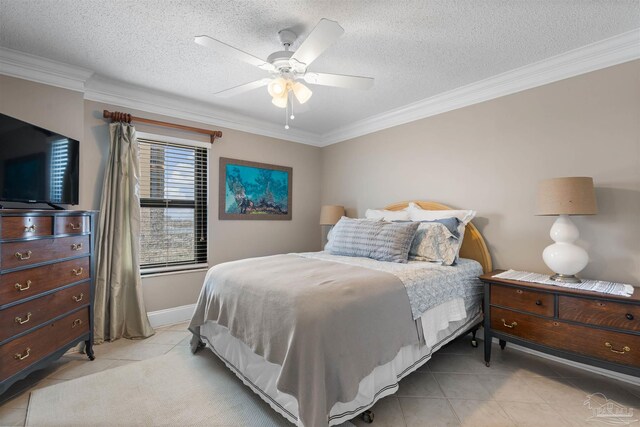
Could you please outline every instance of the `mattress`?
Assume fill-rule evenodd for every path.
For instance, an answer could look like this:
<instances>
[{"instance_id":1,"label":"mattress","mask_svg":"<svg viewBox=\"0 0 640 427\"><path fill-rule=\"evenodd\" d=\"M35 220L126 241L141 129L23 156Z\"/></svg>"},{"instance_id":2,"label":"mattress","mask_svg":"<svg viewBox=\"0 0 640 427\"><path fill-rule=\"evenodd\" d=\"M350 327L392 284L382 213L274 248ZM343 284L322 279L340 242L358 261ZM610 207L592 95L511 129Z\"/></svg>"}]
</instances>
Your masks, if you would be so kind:
<instances>
[{"instance_id":1,"label":"mattress","mask_svg":"<svg viewBox=\"0 0 640 427\"><path fill-rule=\"evenodd\" d=\"M337 425L349 420L371 407L380 399L397 392L399 381L427 362L436 351L482 321L480 301L458 298L439 305L427 311L420 319L427 345L411 345L402 348L393 360L376 368L360 382L356 398L349 402L339 402L334 405L329 414L329 426ZM293 396L280 392L275 386L281 369L279 365L272 363L253 353L249 347L229 333L228 329L209 320L201 328L201 335L208 349L214 352L238 378L276 411L292 423L301 426L298 421L298 403Z\"/></svg>"},{"instance_id":2,"label":"mattress","mask_svg":"<svg viewBox=\"0 0 640 427\"><path fill-rule=\"evenodd\" d=\"M400 264L350 257L337 257L324 253L304 253L257 258L222 264L209 270L189 328L248 386L288 420L299 425L327 426L340 424L373 405L378 399L396 391L400 379L426 362L437 349L481 321L482 286L477 277L482 268L476 261L461 259L457 266L440 266L424 262Z\"/></svg>"}]
</instances>

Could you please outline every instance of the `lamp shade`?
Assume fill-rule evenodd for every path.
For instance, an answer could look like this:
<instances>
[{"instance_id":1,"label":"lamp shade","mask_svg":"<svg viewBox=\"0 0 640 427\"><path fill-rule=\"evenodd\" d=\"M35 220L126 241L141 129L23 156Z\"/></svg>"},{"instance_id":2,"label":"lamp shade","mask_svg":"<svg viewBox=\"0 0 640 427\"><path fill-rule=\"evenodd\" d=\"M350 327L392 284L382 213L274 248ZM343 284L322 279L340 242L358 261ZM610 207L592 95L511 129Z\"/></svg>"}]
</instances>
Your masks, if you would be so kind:
<instances>
[{"instance_id":1,"label":"lamp shade","mask_svg":"<svg viewBox=\"0 0 640 427\"><path fill-rule=\"evenodd\" d=\"M300 104L306 103L310 98L312 94L312 91L300 82L296 82L292 85L292 89L296 98Z\"/></svg>"},{"instance_id":2,"label":"lamp shade","mask_svg":"<svg viewBox=\"0 0 640 427\"><path fill-rule=\"evenodd\" d=\"M536 215L592 215L597 213L597 208L593 180L591 177L565 177L561 178L554 178L541 181L538 186L537 197L537 208Z\"/></svg>"},{"instance_id":3,"label":"lamp shade","mask_svg":"<svg viewBox=\"0 0 640 427\"><path fill-rule=\"evenodd\" d=\"M283 96L287 91L287 81L280 77L272 80L267 86L268 92L274 98Z\"/></svg>"},{"instance_id":4,"label":"lamp shade","mask_svg":"<svg viewBox=\"0 0 640 427\"><path fill-rule=\"evenodd\" d=\"M345 213L345 210L343 206L335 205L325 205L321 207L320 220L320 225L335 225Z\"/></svg>"}]
</instances>

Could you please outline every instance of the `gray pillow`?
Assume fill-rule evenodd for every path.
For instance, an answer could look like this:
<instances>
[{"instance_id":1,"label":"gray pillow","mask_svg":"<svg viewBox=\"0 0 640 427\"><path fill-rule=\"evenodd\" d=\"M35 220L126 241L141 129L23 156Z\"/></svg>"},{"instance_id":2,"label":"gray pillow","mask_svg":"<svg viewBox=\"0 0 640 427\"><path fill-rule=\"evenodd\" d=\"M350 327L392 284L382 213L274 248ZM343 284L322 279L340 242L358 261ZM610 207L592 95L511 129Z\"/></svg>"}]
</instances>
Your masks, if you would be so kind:
<instances>
[{"instance_id":1,"label":"gray pillow","mask_svg":"<svg viewBox=\"0 0 640 427\"><path fill-rule=\"evenodd\" d=\"M449 266L454 264L456 260L460 245L460 239L453 234L444 224L439 221L421 221L411 247L409 256L411 260L422 261L437 262Z\"/></svg>"},{"instance_id":2,"label":"gray pillow","mask_svg":"<svg viewBox=\"0 0 640 427\"><path fill-rule=\"evenodd\" d=\"M404 223L396 223L356 219L342 217L332 230L330 239L325 249L332 254L337 255L360 257L366 257L382 261L402 263L406 263L413 239L420 223L416 222Z\"/></svg>"}]
</instances>

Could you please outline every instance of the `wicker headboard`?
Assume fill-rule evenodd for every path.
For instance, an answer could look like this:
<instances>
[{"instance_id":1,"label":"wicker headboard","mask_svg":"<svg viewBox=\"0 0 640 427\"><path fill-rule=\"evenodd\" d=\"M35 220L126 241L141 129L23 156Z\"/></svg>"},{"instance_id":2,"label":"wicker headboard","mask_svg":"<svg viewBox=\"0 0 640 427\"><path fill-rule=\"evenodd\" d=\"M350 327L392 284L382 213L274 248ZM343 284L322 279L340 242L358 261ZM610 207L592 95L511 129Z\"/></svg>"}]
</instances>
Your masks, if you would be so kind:
<instances>
[{"instance_id":1,"label":"wicker headboard","mask_svg":"<svg viewBox=\"0 0 640 427\"><path fill-rule=\"evenodd\" d=\"M462 246L459 254L463 258L473 259L479 262L482 266L485 273L492 271L492 261L486 244L482 236L476 227L470 222L466 227ZM420 201L412 201L417 205L426 210L447 210L454 209L436 202ZM384 209L391 210L401 210L407 207L410 202L400 202L385 207Z\"/></svg>"}]
</instances>

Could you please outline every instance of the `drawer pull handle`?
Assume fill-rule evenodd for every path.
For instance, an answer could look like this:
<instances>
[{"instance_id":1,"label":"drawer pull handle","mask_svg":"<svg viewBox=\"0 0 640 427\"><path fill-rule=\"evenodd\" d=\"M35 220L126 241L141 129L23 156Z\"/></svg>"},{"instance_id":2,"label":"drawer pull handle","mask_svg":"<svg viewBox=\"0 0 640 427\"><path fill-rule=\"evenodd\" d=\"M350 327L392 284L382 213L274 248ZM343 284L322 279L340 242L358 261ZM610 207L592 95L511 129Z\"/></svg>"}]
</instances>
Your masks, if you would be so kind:
<instances>
[{"instance_id":1,"label":"drawer pull handle","mask_svg":"<svg viewBox=\"0 0 640 427\"><path fill-rule=\"evenodd\" d=\"M82 243L79 243L75 244L75 243L71 245L71 249L75 251L77 251L81 250L83 246Z\"/></svg>"},{"instance_id":2,"label":"drawer pull handle","mask_svg":"<svg viewBox=\"0 0 640 427\"><path fill-rule=\"evenodd\" d=\"M14 354L14 359L19 360L23 360L29 357L31 349L28 346L23 353L23 354L18 353Z\"/></svg>"},{"instance_id":3,"label":"drawer pull handle","mask_svg":"<svg viewBox=\"0 0 640 427\"><path fill-rule=\"evenodd\" d=\"M535 305L540 306L542 305L542 301L540 300L536 300L535 303Z\"/></svg>"},{"instance_id":4,"label":"drawer pull handle","mask_svg":"<svg viewBox=\"0 0 640 427\"><path fill-rule=\"evenodd\" d=\"M74 328L82 324L83 323L81 319L76 319L73 321L72 328Z\"/></svg>"},{"instance_id":5,"label":"drawer pull handle","mask_svg":"<svg viewBox=\"0 0 640 427\"><path fill-rule=\"evenodd\" d=\"M75 276L79 276L83 274L83 267L78 268L80 269L72 269L72 271Z\"/></svg>"},{"instance_id":6,"label":"drawer pull handle","mask_svg":"<svg viewBox=\"0 0 640 427\"><path fill-rule=\"evenodd\" d=\"M628 312L625 316L627 320L633 320L634 318L633 314L629 313Z\"/></svg>"},{"instance_id":7,"label":"drawer pull handle","mask_svg":"<svg viewBox=\"0 0 640 427\"><path fill-rule=\"evenodd\" d=\"M15 257L20 260L27 260L31 258L32 252L33 251L27 250L26 253L17 252L15 253Z\"/></svg>"},{"instance_id":8,"label":"drawer pull handle","mask_svg":"<svg viewBox=\"0 0 640 427\"><path fill-rule=\"evenodd\" d=\"M72 296L72 297L74 301L78 302L82 301L84 295L83 294L82 292L79 296L74 296L76 295Z\"/></svg>"},{"instance_id":9,"label":"drawer pull handle","mask_svg":"<svg viewBox=\"0 0 640 427\"><path fill-rule=\"evenodd\" d=\"M24 232L35 232L36 228L36 226L37 225L33 224L32 225L24 227Z\"/></svg>"},{"instance_id":10,"label":"drawer pull handle","mask_svg":"<svg viewBox=\"0 0 640 427\"><path fill-rule=\"evenodd\" d=\"M519 294L523 294L523 291L519 289L518 289L515 291Z\"/></svg>"},{"instance_id":11,"label":"drawer pull handle","mask_svg":"<svg viewBox=\"0 0 640 427\"><path fill-rule=\"evenodd\" d=\"M29 289L32 283L29 279L28 281L27 279L26 284L24 287L19 283L15 283L14 287L19 291L24 291Z\"/></svg>"},{"instance_id":12,"label":"drawer pull handle","mask_svg":"<svg viewBox=\"0 0 640 427\"><path fill-rule=\"evenodd\" d=\"M26 323L29 322L30 318L31 318L32 314L31 312L28 312L26 317L24 320L20 317L15 317L15 322L21 325Z\"/></svg>"},{"instance_id":13,"label":"drawer pull handle","mask_svg":"<svg viewBox=\"0 0 640 427\"><path fill-rule=\"evenodd\" d=\"M515 321L510 324L507 324L505 319L503 317L502 321L504 326L508 328L513 328L517 326L517 322L515 322Z\"/></svg>"},{"instance_id":14,"label":"drawer pull handle","mask_svg":"<svg viewBox=\"0 0 640 427\"><path fill-rule=\"evenodd\" d=\"M80 223L74 224L72 223L68 223L69 227L73 230L79 230L81 229L81 225Z\"/></svg>"},{"instance_id":15,"label":"drawer pull handle","mask_svg":"<svg viewBox=\"0 0 640 427\"><path fill-rule=\"evenodd\" d=\"M614 349L612 345L608 342L605 342L605 346L610 349L611 352L619 354L625 354L626 352L630 352L631 349L627 346L625 346L620 350Z\"/></svg>"}]
</instances>

